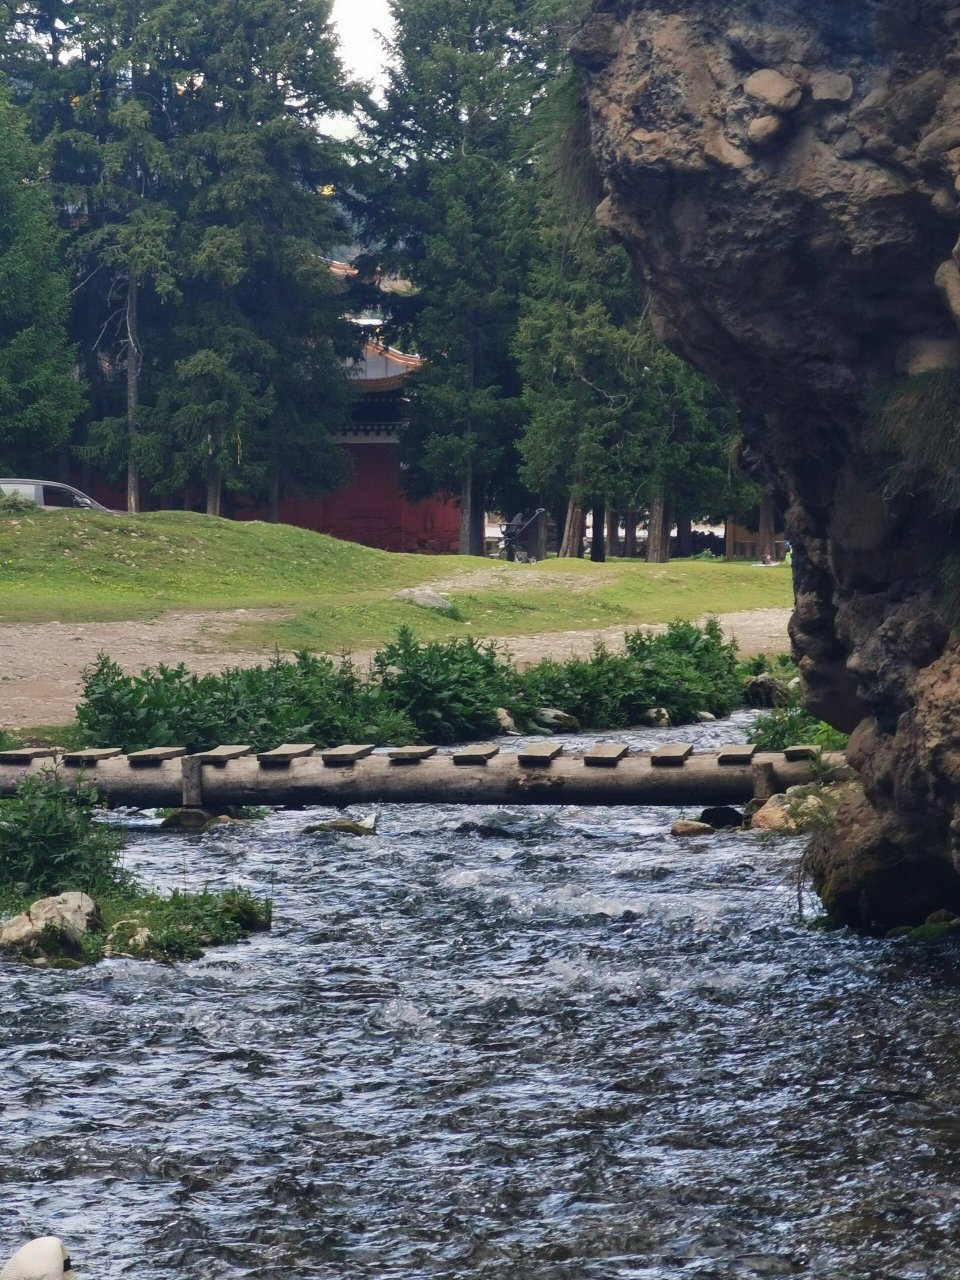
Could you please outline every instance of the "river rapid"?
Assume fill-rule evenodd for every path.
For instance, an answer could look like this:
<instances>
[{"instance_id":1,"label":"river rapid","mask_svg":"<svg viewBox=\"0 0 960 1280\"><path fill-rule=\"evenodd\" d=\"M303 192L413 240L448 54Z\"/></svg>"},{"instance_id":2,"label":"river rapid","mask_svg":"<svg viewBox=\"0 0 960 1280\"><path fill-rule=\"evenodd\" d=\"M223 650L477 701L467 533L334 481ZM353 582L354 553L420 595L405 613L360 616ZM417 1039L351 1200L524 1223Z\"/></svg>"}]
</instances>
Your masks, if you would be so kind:
<instances>
[{"instance_id":1,"label":"river rapid","mask_svg":"<svg viewBox=\"0 0 960 1280\"><path fill-rule=\"evenodd\" d=\"M879 1280L954 1280L960 1270L960 949L813 931L797 919L797 840L736 833L679 841L667 834L677 809L495 809L384 806L376 838L300 835L312 814L290 813L196 837L132 829L126 860L163 887L242 884L275 899L274 931L192 963L164 967L118 959L78 972L41 972L0 960L0 1256L35 1234L60 1234L88 1280L214 1280L270 1276L379 1280L434 1276L487 1280L806 1276ZM745 717L683 735L703 749L742 738ZM665 740L652 732L629 736L638 747Z\"/></svg>"}]
</instances>

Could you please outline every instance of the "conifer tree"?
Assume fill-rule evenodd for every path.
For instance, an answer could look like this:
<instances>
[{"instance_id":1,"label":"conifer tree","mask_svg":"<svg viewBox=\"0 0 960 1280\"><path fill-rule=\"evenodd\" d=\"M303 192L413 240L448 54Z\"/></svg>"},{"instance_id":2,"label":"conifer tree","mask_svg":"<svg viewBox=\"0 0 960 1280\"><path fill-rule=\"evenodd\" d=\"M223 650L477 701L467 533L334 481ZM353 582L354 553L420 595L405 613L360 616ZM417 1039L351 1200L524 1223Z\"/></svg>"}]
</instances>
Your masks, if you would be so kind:
<instances>
[{"instance_id":1,"label":"conifer tree","mask_svg":"<svg viewBox=\"0 0 960 1280\"><path fill-rule=\"evenodd\" d=\"M382 259L410 280L415 291L400 319L426 364L414 384L413 420L402 445L407 483L416 497L442 487L460 496L462 553L482 554L485 502L515 482L516 459L513 447L521 422L520 383L511 348L529 248L524 199L518 177L516 126L542 81L543 69L528 53L518 0L391 0L397 28L385 104L368 131L369 148L381 179L370 209L370 234L383 243Z\"/></svg>"},{"instance_id":2,"label":"conifer tree","mask_svg":"<svg viewBox=\"0 0 960 1280\"><path fill-rule=\"evenodd\" d=\"M269 492L274 516L282 488L321 490L342 479L343 465L327 434L348 419L350 395L342 360L357 347L356 330L343 319L343 299L323 260L345 234L336 194L349 171L345 147L319 130L323 115L349 109L357 91L345 80L329 21L332 0L47 0L38 0L0 39L0 63L13 75L49 161L63 218L70 225L77 280L74 321L94 390L92 422L83 456L127 476L130 509L137 507L141 473L165 493L198 465L194 479L207 484L206 463L218 451L195 447L185 424L201 422L210 403L209 371L217 367L255 408L237 423L233 466L220 465L220 484Z\"/></svg>"},{"instance_id":3,"label":"conifer tree","mask_svg":"<svg viewBox=\"0 0 960 1280\"><path fill-rule=\"evenodd\" d=\"M0 472L13 475L47 471L82 408L83 396L66 333L69 299L68 280L58 260L58 235L37 151L29 142L23 116L15 109L5 88L0 87L0 342Z\"/></svg>"}]
</instances>

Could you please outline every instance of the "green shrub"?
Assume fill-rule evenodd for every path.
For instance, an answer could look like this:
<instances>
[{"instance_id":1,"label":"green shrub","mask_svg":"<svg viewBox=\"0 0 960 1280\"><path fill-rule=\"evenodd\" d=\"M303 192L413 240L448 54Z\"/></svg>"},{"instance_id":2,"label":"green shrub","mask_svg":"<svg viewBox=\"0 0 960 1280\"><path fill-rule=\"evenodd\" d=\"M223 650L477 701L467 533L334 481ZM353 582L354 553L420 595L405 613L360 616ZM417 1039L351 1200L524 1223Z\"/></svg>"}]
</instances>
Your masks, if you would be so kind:
<instances>
[{"instance_id":1,"label":"green shrub","mask_svg":"<svg viewBox=\"0 0 960 1280\"><path fill-rule=\"evenodd\" d=\"M449 743L487 736L498 731L495 709L502 706L519 711L516 674L511 664L498 655L493 645L480 643L471 638L419 645L410 629L402 626L395 641L378 651L373 659L372 674L383 699L415 726L417 733L431 743Z\"/></svg>"},{"instance_id":2,"label":"green shrub","mask_svg":"<svg viewBox=\"0 0 960 1280\"><path fill-rule=\"evenodd\" d=\"M585 729L607 730L639 723L652 707L664 707L675 724L692 721L701 710L723 717L743 702L735 646L725 642L715 619L701 627L677 620L660 635L629 634L623 654L612 654L599 645L590 658L558 663L548 659L521 673L491 645L468 638L420 645L407 627L375 654L369 674L360 674L349 661L299 654L294 661L200 677L178 667L159 666L130 677L102 653L84 676L84 696L76 715L88 744L130 750L178 744L196 752L226 742L248 743L256 750L267 750L285 741L310 741L327 746L350 741L400 745L418 740L447 744L497 733L496 708L505 707L521 728L529 724L537 707L548 705L574 715Z\"/></svg>"},{"instance_id":3,"label":"green shrub","mask_svg":"<svg viewBox=\"0 0 960 1280\"><path fill-rule=\"evenodd\" d=\"M622 728L641 723L645 712L662 706L675 724L693 721L701 710L725 717L742 701L734 644L724 642L718 623L712 618L702 627L682 621L672 622L665 633L653 635L639 631L627 635L624 654L612 654L602 645L597 645L590 659L577 659L561 664L547 659L520 675L520 685L530 705L550 705L576 716L583 728L601 730Z\"/></svg>"},{"instance_id":4,"label":"green shrub","mask_svg":"<svg viewBox=\"0 0 960 1280\"><path fill-rule=\"evenodd\" d=\"M414 741L416 733L410 721L384 701L378 689L368 683L346 658L337 665L328 658L299 653L292 663L277 658L266 667L236 669L201 677L189 673L184 665L147 669L138 676L126 676L115 662L102 654L84 676L83 697L76 714L89 744L135 750L164 745L181 745L194 752L227 742L246 743L259 752L289 741L314 741L322 745L348 741L404 744Z\"/></svg>"},{"instance_id":5,"label":"green shrub","mask_svg":"<svg viewBox=\"0 0 960 1280\"><path fill-rule=\"evenodd\" d=\"M796 695L788 706L776 708L758 716L750 731L749 741L756 744L761 751L783 751L787 746L803 744L817 745L828 751L844 751L847 741L847 736L823 722L815 719L801 706Z\"/></svg>"},{"instance_id":6,"label":"green shrub","mask_svg":"<svg viewBox=\"0 0 960 1280\"><path fill-rule=\"evenodd\" d=\"M41 508L32 500L18 493L0 494L0 517L40 512Z\"/></svg>"},{"instance_id":7,"label":"green shrub","mask_svg":"<svg viewBox=\"0 0 960 1280\"><path fill-rule=\"evenodd\" d=\"M169 896L143 892L136 900L107 901L103 904L104 926L103 931L87 938L88 959L97 960L103 955L105 938L110 937L113 950L130 950L144 958L167 962L199 958L208 947L235 944L254 932L266 930L271 927L272 907L271 901L255 899L247 890L235 888L219 893L205 889L198 892L173 891ZM150 934L142 944L131 946L131 940L142 927ZM121 917L133 915L126 923Z\"/></svg>"},{"instance_id":8,"label":"green shrub","mask_svg":"<svg viewBox=\"0 0 960 1280\"><path fill-rule=\"evenodd\" d=\"M117 829L92 821L98 802L97 790L82 783L66 784L54 770L24 776L12 797L0 801L0 884L6 888L19 887L24 894L47 895L78 889L93 895L126 887L130 879L121 867L121 837Z\"/></svg>"}]
</instances>

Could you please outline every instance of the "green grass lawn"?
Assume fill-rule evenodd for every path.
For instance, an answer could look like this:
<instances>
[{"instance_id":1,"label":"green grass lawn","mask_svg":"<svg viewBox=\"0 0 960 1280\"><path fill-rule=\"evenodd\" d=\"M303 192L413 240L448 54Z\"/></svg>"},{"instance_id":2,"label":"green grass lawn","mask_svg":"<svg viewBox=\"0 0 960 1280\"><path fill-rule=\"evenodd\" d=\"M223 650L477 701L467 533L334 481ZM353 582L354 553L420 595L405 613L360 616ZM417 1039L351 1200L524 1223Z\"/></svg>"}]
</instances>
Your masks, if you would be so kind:
<instances>
[{"instance_id":1,"label":"green grass lawn","mask_svg":"<svg viewBox=\"0 0 960 1280\"><path fill-rule=\"evenodd\" d=\"M167 610L207 610L274 607L291 611L293 617L250 621L237 627L230 640L238 648L341 650L375 645L391 637L405 621L424 639L461 635L494 636L658 622L765 607L788 607L793 601L787 568L762 570L740 563L690 560L661 565L615 560L604 564L554 559L533 567L471 558L400 555L376 551L289 526L227 521L189 513L167 512L131 517L107 517L88 512L50 511L0 519L0 622L104 621L150 617ZM447 617L391 598L399 588L444 580L459 617Z\"/></svg>"}]
</instances>

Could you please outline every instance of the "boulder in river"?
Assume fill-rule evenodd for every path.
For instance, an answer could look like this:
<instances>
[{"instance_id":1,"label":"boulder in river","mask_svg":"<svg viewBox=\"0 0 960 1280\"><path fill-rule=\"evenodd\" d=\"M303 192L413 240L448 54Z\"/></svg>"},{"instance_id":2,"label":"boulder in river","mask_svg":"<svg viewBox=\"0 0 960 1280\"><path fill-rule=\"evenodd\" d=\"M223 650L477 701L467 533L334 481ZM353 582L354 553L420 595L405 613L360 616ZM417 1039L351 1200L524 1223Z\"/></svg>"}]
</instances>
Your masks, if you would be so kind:
<instances>
[{"instance_id":1,"label":"boulder in river","mask_svg":"<svg viewBox=\"0 0 960 1280\"><path fill-rule=\"evenodd\" d=\"M359 819L344 817L310 825L304 828L302 834L314 834L323 833L346 834L358 836L370 836L376 833L377 815L369 815Z\"/></svg>"},{"instance_id":2,"label":"boulder in river","mask_svg":"<svg viewBox=\"0 0 960 1280\"><path fill-rule=\"evenodd\" d=\"M73 891L36 900L28 910L0 925L0 949L28 954L39 952L41 939L45 937L56 943L56 949L68 955L74 955L79 951L82 937L99 923L99 910L95 902L85 893Z\"/></svg>"},{"instance_id":3,"label":"boulder in river","mask_svg":"<svg viewBox=\"0 0 960 1280\"><path fill-rule=\"evenodd\" d=\"M190 831L201 831L210 823L214 815L204 809L197 807L186 807L172 809L163 819L161 826L161 830Z\"/></svg>"},{"instance_id":4,"label":"boulder in river","mask_svg":"<svg viewBox=\"0 0 960 1280\"><path fill-rule=\"evenodd\" d=\"M714 834L714 828L705 823L686 819L677 819L671 827L671 835L678 837L685 837Z\"/></svg>"},{"instance_id":5,"label":"boulder in river","mask_svg":"<svg viewBox=\"0 0 960 1280\"><path fill-rule=\"evenodd\" d=\"M715 829L736 829L742 827L745 821L743 812L731 806L723 805L707 807L701 812L698 821L706 824Z\"/></svg>"}]
</instances>

